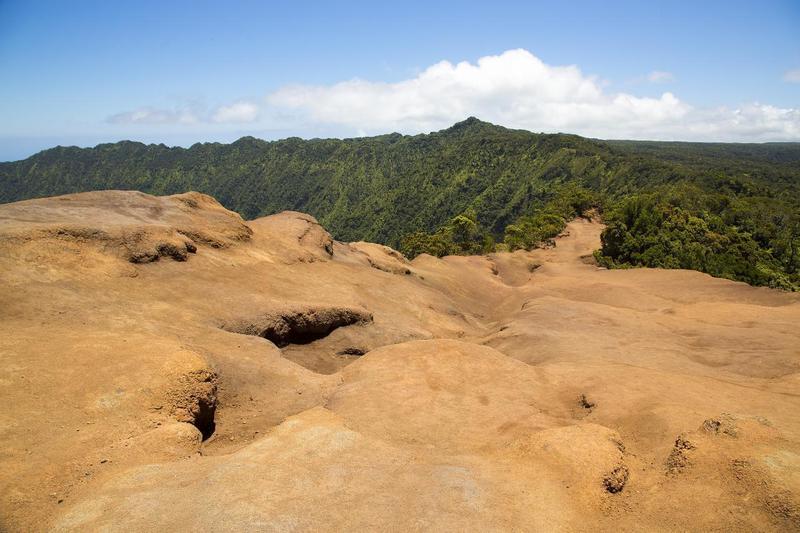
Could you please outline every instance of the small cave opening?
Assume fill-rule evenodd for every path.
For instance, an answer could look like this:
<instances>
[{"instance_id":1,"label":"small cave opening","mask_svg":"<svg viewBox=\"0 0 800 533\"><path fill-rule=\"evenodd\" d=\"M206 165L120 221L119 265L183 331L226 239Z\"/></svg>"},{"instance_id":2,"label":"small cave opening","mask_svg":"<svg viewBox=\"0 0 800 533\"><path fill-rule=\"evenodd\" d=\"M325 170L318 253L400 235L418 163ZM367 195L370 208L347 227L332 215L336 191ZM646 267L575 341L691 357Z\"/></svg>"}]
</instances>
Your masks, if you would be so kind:
<instances>
[{"instance_id":1,"label":"small cave opening","mask_svg":"<svg viewBox=\"0 0 800 533\"><path fill-rule=\"evenodd\" d=\"M281 349L291 344L300 345L309 344L327 336L337 328L357 324L364 324L372 322L373 318L371 314L361 309L342 307L314 307L302 309L268 313L253 320L241 322L222 328L232 332L260 336L270 341Z\"/></svg>"},{"instance_id":2,"label":"small cave opening","mask_svg":"<svg viewBox=\"0 0 800 533\"><path fill-rule=\"evenodd\" d=\"M292 344L299 345L305 345L326 337L335 329L341 326L332 324L323 324L291 323L288 328L288 331L282 331L284 327L277 331L273 330L267 330L261 336L272 342L281 349Z\"/></svg>"},{"instance_id":3,"label":"small cave opening","mask_svg":"<svg viewBox=\"0 0 800 533\"><path fill-rule=\"evenodd\" d=\"M202 433L202 441L208 440L214 433L216 429L215 415L216 413L216 401L208 402L202 400L198 402L197 411L194 418L193 425Z\"/></svg>"}]
</instances>

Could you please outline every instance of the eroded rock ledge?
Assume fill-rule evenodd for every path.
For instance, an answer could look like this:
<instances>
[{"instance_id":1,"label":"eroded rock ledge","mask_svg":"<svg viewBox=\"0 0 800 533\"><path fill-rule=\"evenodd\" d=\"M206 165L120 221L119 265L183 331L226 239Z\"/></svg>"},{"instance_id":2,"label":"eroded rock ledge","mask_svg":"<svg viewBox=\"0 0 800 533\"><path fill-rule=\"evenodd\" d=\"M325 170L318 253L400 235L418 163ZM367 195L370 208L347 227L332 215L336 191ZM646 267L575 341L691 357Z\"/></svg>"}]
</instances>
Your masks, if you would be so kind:
<instances>
[{"instance_id":1,"label":"eroded rock ledge","mask_svg":"<svg viewBox=\"0 0 800 533\"><path fill-rule=\"evenodd\" d=\"M323 306L290 308L273 311L248 319L244 319L229 323L223 324L222 328L231 332L262 337L272 342L279 347L284 347L290 344L306 344L325 337L337 328L357 324L366 324L373 321L373 315L364 309L353 307Z\"/></svg>"}]
</instances>

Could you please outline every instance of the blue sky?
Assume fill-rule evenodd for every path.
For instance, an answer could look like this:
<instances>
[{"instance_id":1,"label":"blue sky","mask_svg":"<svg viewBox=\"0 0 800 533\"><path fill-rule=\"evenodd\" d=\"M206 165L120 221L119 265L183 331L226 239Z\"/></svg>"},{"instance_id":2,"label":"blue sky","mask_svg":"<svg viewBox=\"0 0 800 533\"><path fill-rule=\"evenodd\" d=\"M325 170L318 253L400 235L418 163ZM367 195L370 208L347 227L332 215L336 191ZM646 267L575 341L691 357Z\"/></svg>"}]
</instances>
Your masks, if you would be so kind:
<instances>
[{"instance_id":1,"label":"blue sky","mask_svg":"<svg viewBox=\"0 0 800 533\"><path fill-rule=\"evenodd\" d=\"M246 134L272 139L288 136L352 136L397 131L413 133L438 129L471 115L501 124L539 131L566 131L598 137L744 141L800 140L800 5L799 1L725 2L393 2L384 6L377 2L52 2L0 0L0 160L18 159L55 144L87 146L124 139L185 145L200 141L229 141Z\"/></svg>"}]
</instances>

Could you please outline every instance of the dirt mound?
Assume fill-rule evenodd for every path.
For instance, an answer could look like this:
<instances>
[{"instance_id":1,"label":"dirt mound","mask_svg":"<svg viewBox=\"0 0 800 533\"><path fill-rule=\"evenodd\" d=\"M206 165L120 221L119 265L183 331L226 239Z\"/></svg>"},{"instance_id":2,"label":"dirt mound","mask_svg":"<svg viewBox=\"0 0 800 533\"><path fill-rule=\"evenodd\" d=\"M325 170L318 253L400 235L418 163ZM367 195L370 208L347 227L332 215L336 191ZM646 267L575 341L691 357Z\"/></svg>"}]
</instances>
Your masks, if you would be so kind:
<instances>
[{"instance_id":1,"label":"dirt mound","mask_svg":"<svg viewBox=\"0 0 800 533\"><path fill-rule=\"evenodd\" d=\"M331 236L319 223L314 217L303 213L287 211L249 222L249 226L255 231L255 246L265 251L269 250L272 260L287 264L299 263L311 263L321 261L328 261L335 255L335 244Z\"/></svg>"},{"instance_id":2,"label":"dirt mound","mask_svg":"<svg viewBox=\"0 0 800 533\"><path fill-rule=\"evenodd\" d=\"M392 274L409 275L413 273L409 267L410 262L400 253L386 246L372 243L363 242L349 243L350 250L354 251L363 258L370 267Z\"/></svg>"},{"instance_id":3,"label":"dirt mound","mask_svg":"<svg viewBox=\"0 0 800 533\"><path fill-rule=\"evenodd\" d=\"M509 491L487 492L482 488L491 471L480 461L465 467L418 459L407 451L350 430L342 420L323 408L315 408L285 421L256 442L228 456L173 463L159 467L145 466L126 472L104 484L100 490L103 499L80 503L66 510L52 525L55 531L108 529L112 531L165 529L181 531L199 529L223 530L244 524L266 530L363 530L383 524L391 524L401 530L492 529L505 522L509 506L521 511L523 502L514 504ZM185 504L187 497L202 504L189 506ZM298 465L297 469L288 469L286 465Z\"/></svg>"},{"instance_id":4,"label":"dirt mound","mask_svg":"<svg viewBox=\"0 0 800 533\"><path fill-rule=\"evenodd\" d=\"M479 257L418 257L410 262L384 245L336 243L312 216L287 211L246 223L212 199L196 193L159 198L132 192L108 191L0 205L0 469L0 530L153 530L170 529L582 531L587 530L797 530L800 487L800 352L800 297L686 271L648 270L607 271L584 260L599 245L600 224L578 219L549 248Z\"/></svg>"},{"instance_id":5,"label":"dirt mound","mask_svg":"<svg viewBox=\"0 0 800 533\"><path fill-rule=\"evenodd\" d=\"M397 344L375 349L342 370L343 381L327 403L327 407L347 420L350 427L390 442L428 444L440 449L467 450L497 446L498 442L509 441L525 429L548 427L553 419L542 410L531 410L532 405L548 406L540 391L542 385L534 369L505 357L493 349L455 340L430 340ZM414 416L425 411L426 417ZM491 438L487 439L486 431L491 431Z\"/></svg>"},{"instance_id":6,"label":"dirt mound","mask_svg":"<svg viewBox=\"0 0 800 533\"><path fill-rule=\"evenodd\" d=\"M56 240L94 246L104 251L120 254L132 263L149 263L166 256L178 261L186 261L191 253L197 253L197 245L223 248L249 239L252 232L237 214L226 210L211 197L195 192L165 197L156 197L134 192L105 191L75 194L8 204L0 208L0 239L18 244L36 245L37 241Z\"/></svg>"},{"instance_id":7,"label":"dirt mound","mask_svg":"<svg viewBox=\"0 0 800 533\"><path fill-rule=\"evenodd\" d=\"M759 516L763 523L778 529L797 529L800 524L800 449L796 442L785 440L779 431L767 420L761 417L743 416L725 413L705 420L698 429L678 437L666 463L672 483L681 485L684 491L689 486L693 492L699 485L724 494L731 502L754 502L747 512Z\"/></svg>"}]
</instances>

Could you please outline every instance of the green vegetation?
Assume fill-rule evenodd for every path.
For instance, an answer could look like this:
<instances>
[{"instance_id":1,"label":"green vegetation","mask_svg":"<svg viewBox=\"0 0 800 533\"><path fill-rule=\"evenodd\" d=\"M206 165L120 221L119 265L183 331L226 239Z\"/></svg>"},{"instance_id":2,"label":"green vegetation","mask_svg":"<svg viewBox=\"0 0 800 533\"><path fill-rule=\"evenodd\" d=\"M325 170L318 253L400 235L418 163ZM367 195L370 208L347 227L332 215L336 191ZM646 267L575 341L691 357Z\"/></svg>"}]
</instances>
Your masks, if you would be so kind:
<instances>
[{"instance_id":1,"label":"green vegetation","mask_svg":"<svg viewBox=\"0 0 800 533\"><path fill-rule=\"evenodd\" d=\"M450 255L468 255L483 254L495 251L495 240L486 229L481 226L473 209L470 209L466 212L456 216L434 233L416 232L409 234L402 239L399 250L408 257L414 257L422 253L426 253L439 257Z\"/></svg>"},{"instance_id":2,"label":"green vegetation","mask_svg":"<svg viewBox=\"0 0 800 533\"><path fill-rule=\"evenodd\" d=\"M528 215L523 215L512 224L506 226L504 242L510 251L521 249L532 249L542 243L548 243L555 237L564 230L568 221L581 216L586 216L593 210L599 209L602 203L597 194L584 188L571 184L559 190L553 199L543 207Z\"/></svg>"},{"instance_id":3,"label":"green vegetation","mask_svg":"<svg viewBox=\"0 0 800 533\"><path fill-rule=\"evenodd\" d=\"M497 240L509 249L530 248L559 234L568 220L597 208L609 223L597 260L610 267L651 266L694 268L718 276L787 289L798 289L798 214L800 210L800 144L719 144L600 141L565 134L547 135L498 127L472 118L439 132L413 136L394 134L358 139L287 139L268 143L248 136L228 145L215 143L197 144L187 149L123 141L88 149L57 147L20 161L0 164L0 202L98 189L135 189L158 195L194 190L211 194L227 207L249 219L287 209L307 212L318 218L338 240L372 240L397 247L410 256L424 252L436 255L488 252Z\"/></svg>"},{"instance_id":4,"label":"green vegetation","mask_svg":"<svg viewBox=\"0 0 800 533\"><path fill-rule=\"evenodd\" d=\"M753 198L733 198L723 193L709 193L690 185L681 185L624 198L606 216L607 228L602 235L602 248L594 253L600 264L609 267L641 266L700 270L715 276L789 290L800 289L800 217L796 206L779 199Z\"/></svg>"}]
</instances>

